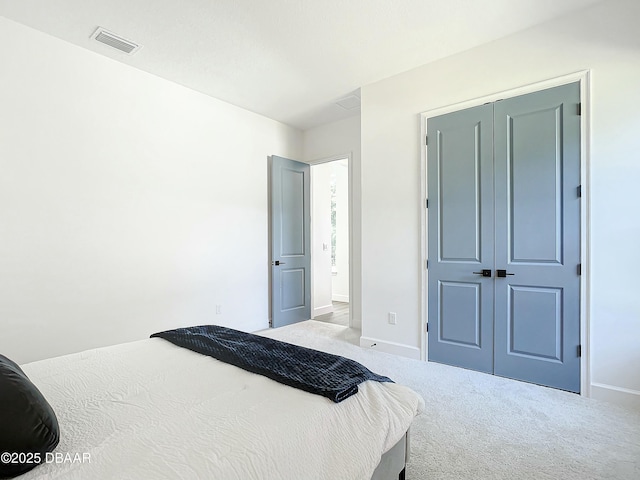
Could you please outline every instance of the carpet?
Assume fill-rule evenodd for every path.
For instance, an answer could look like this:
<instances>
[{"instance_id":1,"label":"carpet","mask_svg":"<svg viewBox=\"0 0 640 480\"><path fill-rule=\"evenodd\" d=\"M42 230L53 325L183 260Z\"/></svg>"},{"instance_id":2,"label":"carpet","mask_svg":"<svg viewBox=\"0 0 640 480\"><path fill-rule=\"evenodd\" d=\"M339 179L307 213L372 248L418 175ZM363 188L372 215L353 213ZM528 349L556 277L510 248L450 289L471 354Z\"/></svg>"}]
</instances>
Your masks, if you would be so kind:
<instances>
[{"instance_id":1,"label":"carpet","mask_svg":"<svg viewBox=\"0 0 640 480\"><path fill-rule=\"evenodd\" d=\"M408 386L423 396L426 406L425 412L414 420L411 430L411 459L407 469L407 479L422 480L475 479L534 480L633 480L640 479L640 412L566 392L445 365L417 361L357 346L359 332L349 328L321 322L308 321L278 329L284 341L352 358L375 372ZM269 337L269 331L259 333Z\"/></svg>"}]
</instances>

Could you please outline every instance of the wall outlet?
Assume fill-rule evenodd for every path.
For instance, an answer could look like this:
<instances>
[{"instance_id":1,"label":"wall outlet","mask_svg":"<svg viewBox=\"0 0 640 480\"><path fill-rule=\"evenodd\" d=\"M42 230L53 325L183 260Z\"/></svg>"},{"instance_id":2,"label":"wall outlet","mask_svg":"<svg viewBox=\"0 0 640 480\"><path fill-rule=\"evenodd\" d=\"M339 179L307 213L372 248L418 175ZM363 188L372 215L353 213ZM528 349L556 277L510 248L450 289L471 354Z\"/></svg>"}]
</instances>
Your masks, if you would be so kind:
<instances>
[{"instance_id":1,"label":"wall outlet","mask_svg":"<svg viewBox=\"0 0 640 480\"><path fill-rule=\"evenodd\" d=\"M215 313L218 315L221 314L221 305L216 305L215 309Z\"/></svg>"},{"instance_id":2,"label":"wall outlet","mask_svg":"<svg viewBox=\"0 0 640 480\"><path fill-rule=\"evenodd\" d=\"M394 325L396 325L396 313L394 312L389 312L388 315L388 323Z\"/></svg>"}]
</instances>

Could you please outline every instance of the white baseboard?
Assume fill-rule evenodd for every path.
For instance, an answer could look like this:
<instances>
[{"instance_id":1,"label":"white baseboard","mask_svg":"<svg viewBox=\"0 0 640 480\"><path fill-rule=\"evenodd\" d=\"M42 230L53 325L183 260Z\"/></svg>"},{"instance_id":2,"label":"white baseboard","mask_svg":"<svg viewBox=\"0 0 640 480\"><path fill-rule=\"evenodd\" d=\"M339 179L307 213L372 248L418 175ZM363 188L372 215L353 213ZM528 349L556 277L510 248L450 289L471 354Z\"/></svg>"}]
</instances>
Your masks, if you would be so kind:
<instances>
[{"instance_id":1,"label":"white baseboard","mask_svg":"<svg viewBox=\"0 0 640 480\"><path fill-rule=\"evenodd\" d=\"M640 411L640 391L623 388L605 384L595 383L591 383L591 398L606 401L635 409Z\"/></svg>"},{"instance_id":2,"label":"white baseboard","mask_svg":"<svg viewBox=\"0 0 640 480\"><path fill-rule=\"evenodd\" d=\"M347 303L349 303L349 295L332 294L332 301Z\"/></svg>"},{"instance_id":3,"label":"white baseboard","mask_svg":"<svg viewBox=\"0 0 640 480\"><path fill-rule=\"evenodd\" d=\"M333 307L330 303L329 305L314 308L312 318L314 318L321 315L328 314L333 312Z\"/></svg>"},{"instance_id":4,"label":"white baseboard","mask_svg":"<svg viewBox=\"0 0 640 480\"><path fill-rule=\"evenodd\" d=\"M360 337L360 347L369 349L369 348L396 355L414 359L420 359L420 349L417 347L413 347L393 342L389 342L367 337Z\"/></svg>"}]
</instances>

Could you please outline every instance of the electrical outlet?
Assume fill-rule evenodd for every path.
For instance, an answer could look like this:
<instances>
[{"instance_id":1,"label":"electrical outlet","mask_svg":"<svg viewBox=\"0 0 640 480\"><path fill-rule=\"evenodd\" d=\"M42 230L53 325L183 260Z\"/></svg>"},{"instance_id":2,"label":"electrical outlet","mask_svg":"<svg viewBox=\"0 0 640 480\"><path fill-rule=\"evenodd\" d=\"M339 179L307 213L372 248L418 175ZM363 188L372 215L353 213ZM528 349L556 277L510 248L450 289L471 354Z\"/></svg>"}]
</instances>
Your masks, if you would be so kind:
<instances>
[{"instance_id":1,"label":"electrical outlet","mask_svg":"<svg viewBox=\"0 0 640 480\"><path fill-rule=\"evenodd\" d=\"M221 305L216 305L215 310L217 315L221 314Z\"/></svg>"},{"instance_id":2,"label":"electrical outlet","mask_svg":"<svg viewBox=\"0 0 640 480\"><path fill-rule=\"evenodd\" d=\"M389 312L388 317L388 323L392 325L396 325L396 313L394 312Z\"/></svg>"}]
</instances>

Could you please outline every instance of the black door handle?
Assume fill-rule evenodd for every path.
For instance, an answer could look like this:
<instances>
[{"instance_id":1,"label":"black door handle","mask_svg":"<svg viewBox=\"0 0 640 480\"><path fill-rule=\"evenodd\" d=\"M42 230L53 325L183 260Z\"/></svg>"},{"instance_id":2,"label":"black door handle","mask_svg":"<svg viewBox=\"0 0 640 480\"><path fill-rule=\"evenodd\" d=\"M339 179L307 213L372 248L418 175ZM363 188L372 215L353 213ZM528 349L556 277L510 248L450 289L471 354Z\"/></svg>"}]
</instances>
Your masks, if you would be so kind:
<instances>
[{"instance_id":1,"label":"black door handle","mask_svg":"<svg viewBox=\"0 0 640 480\"><path fill-rule=\"evenodd\" d=\"M491 277L491 269L482 269L482 271L478 272L472 272L472 273L477 275L481 275L484 277Z\"/></svg>"},{"instance_id":2,"label":"black door handle","mask_svg":"<svg viewBox=\"0 0 640 480\"><path fill-rule=\"evenodd\" d=\"M272 265L276 265L277 266L286 264L284 263L286 262L277 261L273 262L272 261Z\"/></svg>"},{"instance_id":3,"label":"black door handle","mask_svg":"<svg viewBox=\"0 0 640 480\"><path fill-rule=\"evenodd\" d=\"M511 273L507 273L507 271L503 269L497 269L496 272L496 276L500 278L504 278L507 276L512 276L516 274Z\"/></svg>"}]
</instances>

